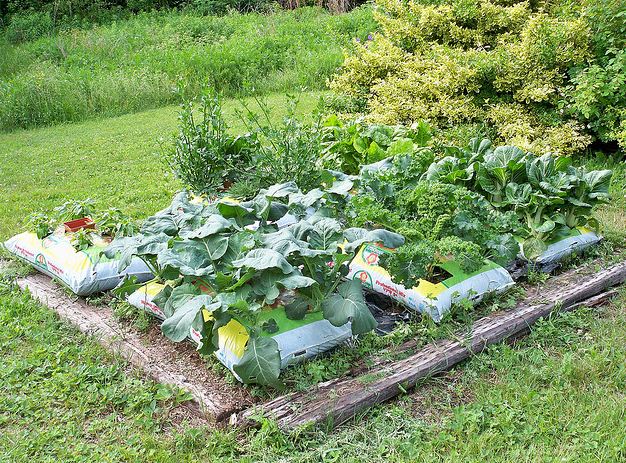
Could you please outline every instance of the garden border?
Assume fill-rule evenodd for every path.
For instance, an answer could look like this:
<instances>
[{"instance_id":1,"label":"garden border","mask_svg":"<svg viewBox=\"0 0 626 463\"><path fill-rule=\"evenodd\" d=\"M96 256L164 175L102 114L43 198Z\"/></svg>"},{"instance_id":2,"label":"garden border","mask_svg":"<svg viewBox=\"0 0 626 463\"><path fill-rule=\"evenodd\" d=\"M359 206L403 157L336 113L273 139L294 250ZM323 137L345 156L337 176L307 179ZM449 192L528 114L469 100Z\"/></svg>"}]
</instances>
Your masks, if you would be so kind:
<instances>
[{"instance_id":1,"label":"garden border","mask_svg":"<svg viewBox=\"0 0 626 463\"><path fill-rule=\"evenodd\" d=\"M188 391L192 398L192 411L199 417L217 422L229 422L245 428L259 424L258 416L265 416L276 421L282 429L290 430L306 425L327 425L328 429L337 426L375 405L384 402L417 385L426 378L443 372L494 343L517 338L526 333L536 321L555 312L573 310L582 306L598 306L616 294L615 290L605 291L626 281L626 260L601 271L594 271L592 262L586 265L586 275L577 267L550 279L545 285L531 287L529 294L512 309L491 314L476 321L469 331L457 333L455 340L448 339L432 343L403 359L396 361L379 361L369 368L355 368L350 375L318 384L315 389L304 392L293 392L256 405L250 397L246 400L232 400L232 387L222 380L222 387L188 379L182 375L177 361L173 364L167 353L179 353L185 347L172 343L150 343L138 333L116 320L110 308L90 304L82 298L69 295L65 289L47 276L39 273L17 278L16 283L23 290L28 290L35 298L86 334L93 336L110 351L121 356L155 380ZM394 350L395 354L410 353L416 346L415 340L409 340ZM0 260L0 269L6 264ZM246 389L237 387L242 393ZM181 356L178 360L188 361Z\"/></svg>"},{"instance_id":2,"label":"garden border","mask_svg":"<svg viewBox=\"0 0 626 463\"><path fill-rule=\"evenodd\" d=\"M245 426L255 425L261 415L276 421L280 428L291 429L313 424L334 428L373 406L388 400L414 387L427 378L449 369L460 362L482 351L488 346L524 334L538 320L555 312L573 310L584 305L599 305L615 294L615 291L603 292L608 288L626 282L626 260L599 272L593 272L584 276L576 270L564 273L550 280L548 291L539 292L542 288L537 288L537 293L529 295L511 310L491 314L476 321L470 330L457 333L454 340L448 339L429 344L403 360L383 362L363 373L355 376L341 378L318 384L317 388L309 391L290 393L244 411L238 417L238 422Z\"/></svg>"},{"instance_id":3,"label":"garden border","mask_svg":"<svg viewBox=\"0 0 626 463\"><path fill-rule=\"evenodd\" d=\"M49 277L41 273L37 273L17 278L16 283L21 289L30 291L33 297L56 312L60 318L77 327L84 334L95 337L97 341L114 354L123 357L133 366L143 371L153 380L187 391L192 398L189 408L193 414L200 418L218 422L226 420L234 413L243 409L250 405L251 399L243 388L236 388L241 390L236 399L232 395L233 387L220 378L220 387L216 388L214 382L209 384L187 376L181 372L190 369L189 360L195 358L201 362L192 345L185 346L168 342L150 342L150 338L116 320L111 308L89 304L84 298L68 294L67 290ZM0 268L5 264L0 261Z\"/></svg>"}]
</instances>

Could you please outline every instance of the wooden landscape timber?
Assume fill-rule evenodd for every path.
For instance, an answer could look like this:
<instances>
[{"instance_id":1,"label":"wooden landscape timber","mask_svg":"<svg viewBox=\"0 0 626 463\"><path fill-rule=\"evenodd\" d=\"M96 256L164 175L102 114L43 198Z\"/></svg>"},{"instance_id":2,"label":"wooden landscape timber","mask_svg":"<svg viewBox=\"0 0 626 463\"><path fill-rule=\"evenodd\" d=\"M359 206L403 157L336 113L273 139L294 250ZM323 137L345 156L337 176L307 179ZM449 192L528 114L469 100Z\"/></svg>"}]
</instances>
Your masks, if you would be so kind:
<instances>
[{"instance_id":1,"label":"wooden landscape timber","mask_svg":"<svg viewBox=\"0 0 626 463\"><path fill-rule=\"evenodd\" d=\"M529 287L525 298L511 310L495 313L476 321L469 331L457 334L455 339L443 340L426 346L414 353L418 340L412 339L393 349L395 354L414 352L402 360L395 361L381 360L370 362L370 367L356 366L350 375L319 384L314 390L287 394L256 406L245 388L227 383L219 374L209 371L190 344L176 344L165 341L155 325L152 334L141 333L116 319L110 307L92 304L69 293L46 275L34 274L15 280L20 288L29 290L33 296L56 312L60 318L76 326L81 332L93 336L113 353L120 355L156 381L188 391L192 398L192 411L199 417L217 422L229 421L240 426L254 426L257 422L256 417L263 415L275 420L282 429L293 429L306 424L337 426L374 405L385 401L415 386L427 378L450 368L494 343L515 339L526 333L537 320L559 310L573 310L580 307L601 305L618 292L608 289L626 281L626 261L596 272L594 262L589 263L582 269L573 269L551 278L544 285Z\"/></svg>"},{"instance_id":2,"label":"wooden landscape timber","mask_svg":"<svg viewBox=\"0 0 626 463\"><path fill-rule=\"evenodd\" d=\"M66 290L47 276L36 273L16 280L20 288L29 290L32 295L42 303L54 310L60 318L76 326L81 332L94 337L111 352L124 358L133 366L141 370L154 380L188 392L192 397L189 409L199 418L218 422L227 419L234 413L250 405L253 401L244 388L229 384L215 372L211 372L202 361L191 344L175 344L162 337L158 328L153 326L155 333L143 333L133 329L117 320L109 307L91 304L76 296L70 296Z\"/></svg>"},{"instance_id":3,"label":"wooden landscape timber","mask_svg":"<svg viewBox=\"0 0 626 463\"><path fill-rule=\"evenodd\" d=\"M352 377L346 377L319 384L315 390L287 394L244 411L237 418L238 423L245 426L254 425L259 414L275 420L282 429L293 429L306 425L325 425L329 428L340 425L368 408L397 396L427 378L450 368L469 357L482 351L489 345L503 341L527 331L537 320L559 310L572 310L584 305L598 305L616 293L605 289L623 283L626 279L626 262L621 262L607 269L585 275L570 271L549 280L548 288L533 288L528 296L511 310L492 314L477 321L468 332L458 333L455 340L445 340L428 345L403 360L380 363L365 373Z\"/></svg>"}]
</instances>

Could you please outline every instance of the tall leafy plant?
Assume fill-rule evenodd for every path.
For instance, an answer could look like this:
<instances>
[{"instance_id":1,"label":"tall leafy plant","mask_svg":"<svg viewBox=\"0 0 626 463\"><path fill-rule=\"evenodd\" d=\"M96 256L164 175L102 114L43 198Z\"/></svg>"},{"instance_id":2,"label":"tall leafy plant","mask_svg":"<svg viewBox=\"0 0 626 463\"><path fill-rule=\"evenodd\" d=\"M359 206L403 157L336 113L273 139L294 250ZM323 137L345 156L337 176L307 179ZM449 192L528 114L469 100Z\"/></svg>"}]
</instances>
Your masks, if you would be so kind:
<instances>
[{"instance_id":1,"label":"tall leafy plant","mask_svg":"<svg viewBox=\"0 0 626 463\"><path fill-rule=\"evenodd\" d=\"M254 135L249 134L234 136L229 133L227 124L224 120L218 95L209 89L202 95L197 103L192 100L181 104L179 115L179 130L172 146L165 147L162 153L176 175L194 192L200 194L208 193L213 194L220 189L224 189L237 180L244 177L252 168L253 153L258 149L259 144Z\"/></svg>"}]
</instances>

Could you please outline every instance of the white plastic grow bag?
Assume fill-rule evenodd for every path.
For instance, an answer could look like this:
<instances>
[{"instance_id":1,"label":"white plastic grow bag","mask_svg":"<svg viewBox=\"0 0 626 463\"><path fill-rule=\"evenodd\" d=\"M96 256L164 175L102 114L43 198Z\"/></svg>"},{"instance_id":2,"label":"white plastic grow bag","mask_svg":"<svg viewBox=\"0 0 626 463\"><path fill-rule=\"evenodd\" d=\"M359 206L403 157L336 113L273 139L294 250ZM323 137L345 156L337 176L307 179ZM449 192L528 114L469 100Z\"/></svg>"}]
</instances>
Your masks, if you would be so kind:
<instances>
[{"instance_id":1,"label":"white plastic grow bag","mask_svg":"<svg viewBox=\"0 0 626 463\"><path fill-rule=\"evenodd\" d=\"M476 305L486 294L503 292L513 286L514 282L508 272L500 266L492 262L488 262L477 271L469 274L464 273L455 262L447 262L440 266L449 273L449 277L440 282L435 283L424 280L419 280L419 284L413 288L408 288L393 282L389 273L378 265L379 256L384 253L394 252L393 250L374 244L364 244L360 249L351 263L348 278L358 279L362 282L363 286L381 294L388 296L413 310L430 315L437 323L448 312L453 304L466 298Z\"/></svg>"},{"instance_id":2,"label":"white plastic grow bag","mask_svg":"<svg viewBox=\"0 0 626 463\"><path fill-rule=\"evenodd\" d=\"M593 231L580 227L571 231L569 235L548 245L546 250L539 256L532 261L541 266L549 266L557 263L568 256L576 252L580 252L600 242L602 238ZM521 247L521 257L525 258L523 251L523 247Z\"/></svg>"},{"instance_id":3,"label":"white plastic grow bag","mask_svg":"<svg viewBox=\"0 0 626 463\"><path fill-rule=\"evenodd\" d=\"M310 359L335 347L352 337L350 322L340 327L336 327L322 317L321 313L307 315L305 319L296 321L287 319L283 310L279 308L266 311L260 315L266 318L274 318L278 323L280 331L270 336L277 342L281 358L281 369L306 359ZM249 337L245 328L235 320L231 320L227 325L218 329L219 339L219 349L214 353L219 361L224 365L239 379L238 375L234 372L234 368L241 360ZM149 283L130 295L127 300L133 306L146 311L164 321L166 314L152 301L163 288L163 284ZM188 338L199 345L203 342L201 333L191 328ZM205 312L204 317L210 317L209 313Z\"/></svg>"},{"instance_id":4,"label":"white plastic grow bag","mask_svg":"<svg viewBox=\"0 0 626 463\"><path fill-rule=\"evenodd\" d=\"M11 253L30 264L39 271L62 282L78 295L83 296L112 289L120 283L126 275L135 275L140 283L152 279L152 274L144 262L137 258L133 259L130 266L121 272L118 271L118 261L114 259L109 259L102 254L107 245L104 241L97 242L91 247L83 251L77 251L71 244L71 237L62 233L55 233L41 240L34 233L26 232L11 238L4 243L5 248Z\"/></svg>"}]
</instances>

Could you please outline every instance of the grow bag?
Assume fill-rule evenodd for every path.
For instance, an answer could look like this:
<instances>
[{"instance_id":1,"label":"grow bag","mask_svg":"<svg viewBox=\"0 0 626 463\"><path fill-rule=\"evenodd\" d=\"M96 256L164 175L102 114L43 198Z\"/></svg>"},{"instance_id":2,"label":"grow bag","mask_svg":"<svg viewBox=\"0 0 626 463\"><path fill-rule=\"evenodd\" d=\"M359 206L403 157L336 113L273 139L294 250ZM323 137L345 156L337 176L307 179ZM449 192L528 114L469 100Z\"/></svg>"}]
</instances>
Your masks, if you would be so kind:
<instances>
[{"instance_id":1,"label":"grow bag","mask_svg":"<svg viewBox=\"0 0 626 463\"><path fill-rule=\"evenodd\" d=\"M571 230L567 235L556 240L548 244L547 248L542 254L531 261L542 267L551 267L555 265L560 261L573 253L582 251L589 247L598 243L602 238L594 232L583 227L579 227ZM522 246L520 246L521 253L520 257L529 260L524 255Z\"/></svg>"},{"instance_id":2,"label":"grow bag","mask_svg":"<svg viewBox=\"0 0 626 463\"><path fill-rule=\"evenodd\" d=\"M4 243L5 248L10 252L33 266L39 271L62 282L77 295L84 296L111 289L118 285L126 275L135 275L139 282L147 281L153 276L143 261L137 258L133 259L130 266L121 272L118 269L118 261L114 259L109 259L101 253L108 245L100 238L95 236L96 244L82 251L77 251L71 244L71 235L60 233L56 233L40 240L35 233L25 232L11 238Z\"/></svg>"},{"instance_id":3,"label":"grow bag","mask_svg":"<svg viewBox=\"0 0 626 463\"><path fill-rule=\"evenodd\" d=\"M478 303L485 294L493 292L502 292L511 287L514 283L510 275L505 269L494 263L489 261L481 268L475 272L467 274L462 271L457 263L452 261L444 263L439 266L447 276L438 282L430 282L422 279L417 287L409 289L393 282L389 273L378 265L379 255L394 251L376 244L364 244L360 249L351 263L348 278L359 279L365 288L390 297L411 309L430 315L438 323L446 312L450 311L452 304L466 298L473 303Z\"/></svg>"},{"instance_id":4,"label":"grow bag","mask_svg":"<svg viewBox=\"0 0 626 463\"><path fill-rule=\"evenodd\" d=\"M259 316L261 322L273 318L280 328L278 332L270 334L264 332L264 336L272 337L278 344L281 360L281 369L300 361L314 357L333 348L352 337L350 322L337 328L324 318L321 312L307 314L303 320L291 320L286 317L284 309L280 308L263 310ZM238 375L234 372L234 368L239 362L244 353L249 337L245 328L235 320L231 320L228 324L218 329L219 347L215 354L219 361L224 365L239 379ZM150 313L162 320L166 318L165 314L153 301L154 297L163 289L163 285L156 283L149 283L128 296L128 302L134 306ZM202 341L201 333L191 328L188 338L200 345ZM209 312L204 311L203 315L207 321L210 316Z\"/></svg>"}]
</instances>

